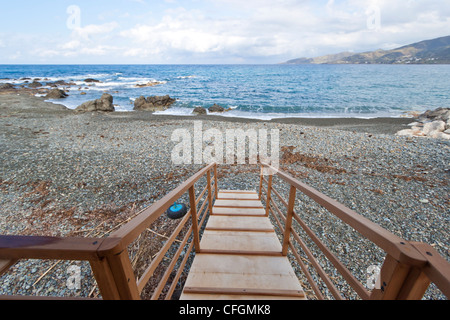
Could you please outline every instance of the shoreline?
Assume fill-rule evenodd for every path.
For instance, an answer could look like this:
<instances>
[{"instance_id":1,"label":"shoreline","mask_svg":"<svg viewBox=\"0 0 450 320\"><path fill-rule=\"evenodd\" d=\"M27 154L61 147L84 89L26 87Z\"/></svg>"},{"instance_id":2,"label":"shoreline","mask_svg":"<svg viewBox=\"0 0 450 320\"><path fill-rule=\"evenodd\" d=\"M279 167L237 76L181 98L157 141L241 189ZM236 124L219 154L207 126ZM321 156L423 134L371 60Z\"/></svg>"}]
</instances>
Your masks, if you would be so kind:
<instances>
[{"instance_id":1,"label":"shoreline","mask_svg":"<svg viewBox=\"0 0 450 320\"><path fill-rule=\"evenodd\" d=\"M104 113L113 118L126 118L130 120L145 120L149 121L160 120L183 120L192 121L196 120L229 122L240 123L273 123L297 125L303 126L326 127L341 130L372 133L390 134L394 134L401 129L405 129L407 125L413 121L413 117L401 117L397 116L387 117L315 117L294 117L276 118L268 120L246 117L234 117L223 114L188 115L155 114L145 111L115 111L110 113ZM0 94L0 105L5 105L15 100L16 108L37 112L44 112L48 114L53 110L58 112L65 111L69 113L73 113L74 109L69 108L58 102L57 100L49 101L42 97L35 96L33 88L32 90L20 92L12 91L5 91ZM34 106L30 108L26 106L27 103Z\"/></svg>"},{"instance_id":2,"label":"shoreline","mask_svg":"<svg viewBox=\"0 0 450 320\"><path fill-rule=\"evenodd\" d=\"M232 117L218 114L196 115L177 115L155 114L145 111L117 111L108 113L102 113L106 118L135 120L154 121L178 120L179 121L193 121L197 120L219 122L246 123L285 124L313 127L323 127L341 130L360 132L364 132L374 134L394 134L398 131L407 127L407 125L413 121L413 117L380 117L368 118L346 117L290 117L267 120L239 117ZM9 93L0 94L0 108L14 102L15 111L19 110L36 113L43 112L50 114L53 112L60 113L75 114L73 109L68 108L54 101L46 101L43 97L38 97L25 93L17 94ZM4 108L4 113L12 112L8 108Z\"/></svg>"}]
</instances>

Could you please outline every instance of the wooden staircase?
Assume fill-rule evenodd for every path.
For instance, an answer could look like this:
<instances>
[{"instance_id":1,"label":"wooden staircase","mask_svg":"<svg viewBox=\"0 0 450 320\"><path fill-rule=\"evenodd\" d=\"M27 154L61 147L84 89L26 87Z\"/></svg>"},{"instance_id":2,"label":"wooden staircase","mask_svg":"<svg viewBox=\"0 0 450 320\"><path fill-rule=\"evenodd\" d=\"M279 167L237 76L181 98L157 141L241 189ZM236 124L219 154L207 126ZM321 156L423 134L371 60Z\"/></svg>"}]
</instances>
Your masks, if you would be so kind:
<instances>
[{"instance_id":1,"label":"wooden staircase","mask_svg":"<svg viewBox=\"0 0 450 320\"><path fill-rule=\"evenodd\" d=\"M304 292L287 257L282 255L282 248L280 242L261 202L256 192L237 190L220 190L207 224L200 245L201 251L196 254L182 293L181 298L189 300L228 299L305 299Z\"/></svg>"}]
</instances>

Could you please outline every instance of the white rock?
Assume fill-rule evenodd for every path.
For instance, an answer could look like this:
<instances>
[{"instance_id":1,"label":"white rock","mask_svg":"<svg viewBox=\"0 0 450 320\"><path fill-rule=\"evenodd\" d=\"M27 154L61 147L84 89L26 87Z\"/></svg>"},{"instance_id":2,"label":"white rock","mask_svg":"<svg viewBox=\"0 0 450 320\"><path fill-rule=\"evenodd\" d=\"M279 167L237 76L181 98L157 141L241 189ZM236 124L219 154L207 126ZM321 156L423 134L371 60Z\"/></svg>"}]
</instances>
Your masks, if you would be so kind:
<instances>
[{"instance_id":1,"label":"white rock","mask_svg":"<svg viewBox=\"0 0 450 320\"><path fill-rule=\"evenodd\" d=\"M443 132L435 132L432 136L432 138L443 139L450 140L450 134L447 134Z\"/></svg>"},{"instance_id":2,"label":"white rock","mask_svg":"<svg viewBox=\"0 0 450 320\"><path fill-rule=\"evenodd\" d=\"M413 130L411 129L403 129L405 130L401 130L396 133L396 135L401 136L413 136Z\"/></svg>"},{"instance_id":3,"label":"white rock","mask_svg":"<svg viewBox=\"0 0 450 320\"><path fill-rule=\"evenodd\" d=\"M413 135L418 136L422 136L426 135L422 132L422 129L423 128L414 126L410 129L413 131Z\"/></svg>"},{"instance_id":4,"label":"white rock","mask_svg":"<svg viewBox=\"0 0 450 320\"><path fill-rule=\"evenodd\" d=\"M423 128L423 133L427 135L428 135L432 132L437 131L442 132L446 129L445 128L446 123L443 121L432 121L434 122L426 123Z\"/></svg>"}]
</instances>

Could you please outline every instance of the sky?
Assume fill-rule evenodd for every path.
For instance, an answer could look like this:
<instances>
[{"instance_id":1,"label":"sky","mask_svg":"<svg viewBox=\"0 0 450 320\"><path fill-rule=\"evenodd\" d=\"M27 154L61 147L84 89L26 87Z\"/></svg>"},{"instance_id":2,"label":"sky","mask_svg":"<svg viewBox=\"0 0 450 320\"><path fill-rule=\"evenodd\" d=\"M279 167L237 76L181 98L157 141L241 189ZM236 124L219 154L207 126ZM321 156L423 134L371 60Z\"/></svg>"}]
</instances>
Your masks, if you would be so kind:
<instances>
[{"instance_id":1,"label":"sky","mask_svg":"<svg viewBox=\"0 0 450 320\"><path fill-rule=\"evenodd\" d=\"M265 64L278 63L301 57L313 57L346 51L359 52L394 48L419 41L450 35L450 0L190 0L47 0L33 1L16 0L3 2L0 9L0 64Z\"/></svg>"}]
</instances>

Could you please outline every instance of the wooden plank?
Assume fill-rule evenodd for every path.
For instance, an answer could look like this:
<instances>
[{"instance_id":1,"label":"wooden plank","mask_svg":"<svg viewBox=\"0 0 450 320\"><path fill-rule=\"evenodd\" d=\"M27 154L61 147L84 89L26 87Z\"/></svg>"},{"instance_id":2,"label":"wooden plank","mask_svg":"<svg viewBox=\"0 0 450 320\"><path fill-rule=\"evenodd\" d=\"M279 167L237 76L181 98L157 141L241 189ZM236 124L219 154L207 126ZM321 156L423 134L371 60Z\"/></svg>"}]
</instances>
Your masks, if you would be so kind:
<instances>
[{"instance_id":1,"label":"wooden plank","mask_svg":"<svg viewBox=\"0 0 450 320\"><path fill-rule=\"evenodd\" d=\"M240 216L260 216L264 217L265 215L265 210L262 208L235 208L217 207L213 207L212 215L219 215Z\"/></svg>"},{"instance_id":2,"label":"wooden plank","mask_svg":"<svg viewBox=\"0 0 450 320\"><path fill-rule=\"evenodd\" d=\"M250 231L271 232L274 231L273 226L267 218L263 217L236 216L235 216L210 216L208 223L205 230L218 230L241 231L245 230Z\"/></svg>"},{"instance_id":3,"label":"wooden plank","mask_svg":"<svg viewBox=\"0 0 450 320\"><path fill-rule=\"evenodd\" d=\"M273 291L272 297L278 295L280 290L303 291L301 286L289 262L286 257L251 256L249 255L228 255L198 254L195 258L186 282L185 287L209 288L217 292L213 295L221 294L219 289L223 289L221 293L233 299L239 299L240 295L230 295L229 290L243 289L252 290L259 290L267 292ZM193 298L192 294L187 293L183 293L181 299ZM203 299L216 298L207 294L203 294ZM259 298L270 298L267 296L261 296ZM250 298L247 294L245 298ZM252 298L256 298L255 294Z\"/></svg>"},{"instance_id":4,"label":"wooden plank","mask_svg":"<svg viewBox=\"0 0 450 320\"><path fill-rule=\"evenodd\" d=\"M257 194L256 191L242 190L227 190L221 189L217 192L226 193L234 193L251 194Z\"/></svg>"},{"instance_id":5,"label":"wooden plank","mask_svg":"<svg viewBox=\"0 0 450 320\"><path fill-rule=\"evenodd\" d=\"M215 202L214 207L222 207L241 208L263 208L263 206L260 200L223 200L217 199Z\"/></svg>"},{"instance_id":6,"label":"wooden plank","mask_svg":"<svg viewBox=\"0 0 450 320\"><path fill-rule=\"evenodd\" d=\"M259 200L258 194L254 193L249 194L251 193L246 194L242 193L227 193L219 192L218 195L218 199L216 200Z\"/></svg>"},{"instance_id":7,"label":"wooden plank","mask_svg":"<svg viewBox=\"0 0 450 320\"><path fill-rule=\"evenodd\" d=\"M187 293L183 293L181 300L284 300L282 301L289 300L306 300L306 298L293 297L287 296L274 296L266 295L268 296L252 295L237 295L215 294L205 294Z\"/></svg>"},{"instance_id":8,"label":"wooden plank","mask_svg":"<svg viewBox=\"0 0 450 320\"><path fill-rule=\"evenodd\" d=\"M266 251L273 252L281 252L281 245L275 232L268 233L266 232L248 232L226 231L213 231L205 230L200 244L201 250L222 250L243 251L241 252L252 251L262 252Z\"/></svg>"},{"instance_id":9,"label":"wooden plank","mask_svg":"<svg viewBox=\"0 0 450 320\"><path fill-rule=\"evenodd\" d=\"M265 256L282 256L282 255L281 251L266 251L268 250L263 251L243 250L220 249L219 249L202 249L200 253L205 254L215 254L236 255L244 255Z\"/></svg>"},{"instance_id":10,"label":"wooden plank","mask_svg":"<svg viewBox=\"0 0 450 320\"><path fill-rule=\"evenodd\" d=\"M299 297L303 298L305 295L303 290L296 290L274 289L263 289L253 288L249 289L245 288L216 288L194 287L185 287L184 290L185 293L210 294L215 294L238 295L246 295L269 296L280 296Z\"/></svg>"}]
</instances>

